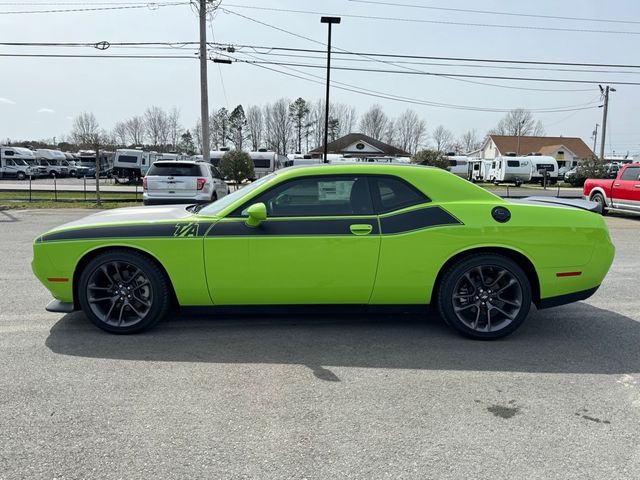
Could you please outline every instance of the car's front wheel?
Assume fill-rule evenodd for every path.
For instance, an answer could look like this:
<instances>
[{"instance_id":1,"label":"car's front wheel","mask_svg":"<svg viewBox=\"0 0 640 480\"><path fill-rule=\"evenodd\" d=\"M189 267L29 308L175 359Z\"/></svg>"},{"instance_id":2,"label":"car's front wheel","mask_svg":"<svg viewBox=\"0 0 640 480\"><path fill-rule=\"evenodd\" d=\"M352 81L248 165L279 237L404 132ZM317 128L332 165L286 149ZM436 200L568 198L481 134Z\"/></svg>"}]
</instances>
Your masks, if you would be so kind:
<instances>
[{"instance_id":1,"label":"car's front wheel","mask_svg":"<svg viewBox=\"0 0 640 480\"><path fill-rule=\"evenodd\" d=\"M80 276L78 284L78 297L81 308L90 321L100 328L109 332L121 334L136 333L149 328L165 316L170 306L170 286L165 274L154 262L144 255L131 251L114 249L98 255L87 264Z\"/></svg>"},{"instance_id":2,"label":"car's front wheel","mask_svg":"<svg viewBox=\"0 0 640 480\"><path fill-rule=\"evenodd\" d=\"M531 285L527 276L519 265L509 258L494 254L480 254L461 259L446 271L439 286L437 300L439 311L446 323L465 336L476 339L492 340L506 336L515 331L525 320L529 312L532 300Z\"/></svg>"}]
</instances>

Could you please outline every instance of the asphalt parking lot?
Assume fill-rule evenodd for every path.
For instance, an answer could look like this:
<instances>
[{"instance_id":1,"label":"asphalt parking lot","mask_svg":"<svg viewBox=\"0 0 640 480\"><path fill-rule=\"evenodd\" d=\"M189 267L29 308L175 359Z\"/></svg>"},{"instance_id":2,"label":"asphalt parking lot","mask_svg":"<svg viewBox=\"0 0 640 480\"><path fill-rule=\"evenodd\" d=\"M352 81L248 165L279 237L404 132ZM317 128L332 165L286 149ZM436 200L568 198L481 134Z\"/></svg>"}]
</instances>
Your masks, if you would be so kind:
<instances>
[{"instance_id":1,"label":"asphalt parking lot","mask_svg":"<svg viewBox=\"0 0 640 480\"><path fill-rule=\"evenodd\" d=\"M0 479L380 479L627 479L640 477L640 303L638 292L640 218L606 217L618 252L612 269L597 295L584 302L534 313L516 334L499 342L479 342L462 339L443 326L437 317L388 316L173 318L144 335L112 336L94 328L78 313L63 315L43 311L50 296L30 272L32 238L46 229L87 214L86 210L0 211Z\"/></svg>"}]
</instances>

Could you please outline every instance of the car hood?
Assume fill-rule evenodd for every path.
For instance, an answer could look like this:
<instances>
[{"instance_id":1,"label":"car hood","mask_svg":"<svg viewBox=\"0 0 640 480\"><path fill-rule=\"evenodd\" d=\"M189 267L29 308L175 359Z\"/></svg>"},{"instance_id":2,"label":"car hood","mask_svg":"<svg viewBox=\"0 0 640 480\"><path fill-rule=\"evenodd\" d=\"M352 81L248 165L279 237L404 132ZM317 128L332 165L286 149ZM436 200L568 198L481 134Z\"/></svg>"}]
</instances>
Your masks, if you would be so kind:
<instances>
[{"instance_id":1,"label":"car hood","mask_svg":"<svg viewBox=\"0 0 640 480\"><path fill-rule=\"evenodd\" d=\"M116 224L145 223L163 223L186 219L195 215L187 210L185 205L169 205L167 206L149 206L118 208L95 213L74 221L59 226L50 231L56 231L71 228L78 228L108 226Z\"/></svg>"}]
</instances>

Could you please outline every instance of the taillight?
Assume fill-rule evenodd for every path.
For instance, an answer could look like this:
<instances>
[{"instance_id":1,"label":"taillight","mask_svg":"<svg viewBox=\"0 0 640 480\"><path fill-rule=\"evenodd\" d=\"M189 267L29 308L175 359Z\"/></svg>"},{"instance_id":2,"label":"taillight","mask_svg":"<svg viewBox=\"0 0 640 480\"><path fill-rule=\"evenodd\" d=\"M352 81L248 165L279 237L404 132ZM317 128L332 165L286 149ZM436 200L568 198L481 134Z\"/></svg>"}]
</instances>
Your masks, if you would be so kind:
<instances>
[{"instance_id":1,"label":"taillight","mask_svg":"<svg viewBox=\"0 0 640 480\"><path fill-rule=\"evenodd\" d=\"M203 190L204 187L206 183L206 179L204 178L198 178L197 181L197 190Z\"/></svg>"},{"instance_id":2,"label":"taillight","mask_svg":"<svg viewBox=\"0 0 640 480\"><path fill-rule=\"evenodd\" d=\"M143 179L143 190L147 190L148 188L147 182L147 178L145 176Z\"/></svg>"}]
</instances>

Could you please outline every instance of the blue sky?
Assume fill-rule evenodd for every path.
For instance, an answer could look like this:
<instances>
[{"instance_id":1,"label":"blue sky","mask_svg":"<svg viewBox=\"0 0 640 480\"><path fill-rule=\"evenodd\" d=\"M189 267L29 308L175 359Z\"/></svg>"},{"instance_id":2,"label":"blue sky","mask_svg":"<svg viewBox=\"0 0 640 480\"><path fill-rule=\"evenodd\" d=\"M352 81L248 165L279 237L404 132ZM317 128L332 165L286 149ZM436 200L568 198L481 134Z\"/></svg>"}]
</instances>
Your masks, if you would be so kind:
<instances>
[{"instance_id":1,"label":"blue sky","mask_svg":"<svg viewBox=\"0 0 640 480\"><path fill-rule=\"evenodd\" d=\"M296 1L222 0L223 8L319 42L326 42L326 26L319 23L319 15L260 10L243 6L304 10L345 16L334 29L333 46L350 51L413 55L622 64L637 64L640 23L617 23L520 17L368 4L346 0ZM0 86L0 138L44 138L68 134L73 116L83 111L93 111L101 125L109 130L116 121L144 112L147 106L180 107L184 126L194 125L199 114L199 84L198 61L189 59L112 59L6 58L2 59L2 82ZM148 8L107 11L0 15L1 42L177 42L198 40L197 17L188 4L152 9ZM496 109L524 108L543 109L581 105L597 106L599 92L596 85L542 83L481 79L473 80L496 85L482 85L433 76L342 71L334 70L331 79L367 89L432 102ZM324 85L290 77L247 64L237 63L230 65L209 65L210 108L271 102L279 97L317 99L324 96ZM640 3L633 1L554 1L520 2L501 0L486 1L388 0L393 3L517 13L636 21L640 16ZM473 128L482 136L505 114L496 112L470 111L404 103L332 89L332 100L351 104L362 114L372 103L380 103L391 117L411 107L426 121L430 132L440 123L458 135ZM640 69L598 68L606 71L588 73L460 67L458 62L436 62L450 65L391 65L352 55L351 60L334 63L365 68L528 77L595 79L605 81L640 81ZM322 45L257 23L219 9L207 34L222 43L319 49ZM640 98L640 86L619 86L611 97L607 151L640 153L640 135L636 121ZM580 136L590 145L594 124L602 122L602 108L571 112L534 114L544 123L548 135ZM116 0L52 2L33 0L43 5L13 5L0 1L0 12L103 6ZM0 46L0 53L42 53L101 54L92 48L33 48ZM405 19L494 25L617 31L621 33L576 32L412 22ZM105 54L133 54L192 55L189 49L117 49L112 47ZM323 59L295 59L269 55L265 59L322 64ZM244 49L234 56L244 59L255 51ZM322 77L324 69L298 69ZM382 19L348 17L344 15L376 16ZM503 88L516 86L544 91Z\"/></svg>"}]
</instances>

